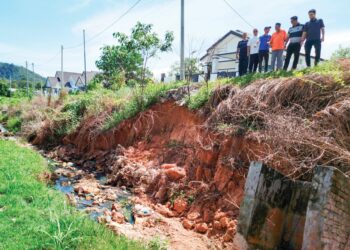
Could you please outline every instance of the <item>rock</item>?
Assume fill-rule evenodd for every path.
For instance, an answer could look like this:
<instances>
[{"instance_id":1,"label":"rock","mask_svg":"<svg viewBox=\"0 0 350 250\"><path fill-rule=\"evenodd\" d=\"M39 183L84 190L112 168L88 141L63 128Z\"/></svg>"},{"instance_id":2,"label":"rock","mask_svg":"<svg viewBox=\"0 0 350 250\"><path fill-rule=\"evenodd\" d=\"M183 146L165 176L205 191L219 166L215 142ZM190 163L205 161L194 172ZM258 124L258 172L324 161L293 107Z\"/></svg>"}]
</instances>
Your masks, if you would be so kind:
<instances>
[{"instance_id":1,"label":"rock","mask_svg":"<svg viewBox=\"0 0 350 250\"><path fill-rule=\"evenodd\" d=\"M214 221L213 226L213 228L217 230L221 230L222 228L221 223L218 221Z\"/></svg>"},{"instance_id":2,"label":"rock","mask_svg":"<svg viewBox=\"0 0 350 250\"><path fill-rule=\"evenodd\" d=\"M222 217L220 220L221 227L225 229L228 228L229 222L230 224L230 219L226 217Z\"/></svg>"},{"instance_id":3,"label":"rock","mask_svg":"<svg viewBox=\"0 0 350 250\"><path fill-rule=\"evenodd\" d=\"M111 216L107 216L103 215L103 216L98 217L98 222L101 224L105 224L111 222Z\"/></svg>"},{"instance_id":4,"label":"rock","mask_svg":"<svg viewBox=\"0 0 350 250\"><path fill-rule=\"evenodd\" d=\"M160 204L157 204L155 208L156 211L162 215L166 217L169 217L170 218L175 216L173 212L171 210L164 206Z\"/></svg>"},{"instance_id":5,"label":"rock","mask_svg":"<svg viewBox=\"0 0 350 250\"><path fill-rule=\"evenodd\" d=\"M104 215L107 216L111 216L111 211L110 211L107 209L106 208L103 212Z\"/></svg>"},{"instance_id":6,"label":"rock","mask_svg":"<svg viewBox=\"0 0 350 250\"><path fill-rule=\"evenodd\" d=\"M72 194L66 194L66 196L70 205L75 206L77 205L77 202L74 195Z\"/></svg>"},{"instance_id":7,"label":"rock","mask_svg":"<svg viewBox=\"0 0 350 250\"><path fill-rule=\"evenodd\" d=\"M226 233L223 237L224 242L229 242L233 240L234 236L236 233L236 229L234 228L229 228L226 232Z\"/></svg>"},{"instance_id":8,"label":"rock","mask_svg":"<svg viewBox=\"0 0 350 250\"><path fill-rule=\"evenodd\" d=\"M143 217L150 216L153 212L151 208L141 205L137 204L136 206L135 204L135 210L137 214L138 215Z\"/></svg>"},{"instance_id":9,"label":"rock","mask_svg":"<svg viewBox=\"0 0 350 250\"><path fill-rule=\"evenodd\" d=\"M203 221L207 223L211 222L213 220L214 214L210 209L204 209L203 214Z\"/></svg>"},{"instance_id":10,"label":"rock","mask_svg":"<svg viewBox=\"0 0 350 250\"><path fill-rule=\"evenodd\" d=\"M216 220L220 220L221 218L226 216L226 213L222 212L219 210L215 213L214 218Z\"/></svg>"},{"instance_id":11,"label":"rock","mask_svg":"<svg viewBox=\"0 0 350 250\"><path fill-rule=\"evenodd\" d=\"M86 195L86 200L89 201L93 199L93 196L91 195Z\"/></svg>"},{"instance_id":12,"label":"rock","mask_svg":"<svg viewBox=\"0 0 350 250\"><path fill-rule=\"evenodd\" d=\"M195 230L196 232L204 234L208 231L208 225L205 223L198 223L197 225L196 223Z\"/></svg>"},{"instance_id":13,"label":"rock","mask_svg":"<svg viewBox=\"0 0 350 250\"><path fill-rule=\"evenodd\" d=\"M176 168L166 169L165 172L166 176L170 179L169 180L173 181L177 181L185 177L186 174L184 169L177 167Z\"/></svg>"},{"instance_id":14,"label":"rock","mask_svg":"<svg viewBox=\"0 0 350 250\"><path fill-rule=\"evenodd\" d=\"M182 223L183 227L188 230L189 230L193 229L195 223L194 222L187 219L184 219Z\"/></svg>"},{"instance_id":15,"label":"rock","mask_svg":"<svg viewBox=\"0 0 350 250\"><path fill-rule=\"evenodd\" d=\"M237 222L238 224L237 220L232 220L231 222L230 220L230 224L229 222L228 228L236 228L237 226Z\"/></svg>"},{"instance_id":16,"label":"rock","mask_svg":"<svg viewBox=\"0 0 350 250\"><path fill-rule=\"evenodd\" d=\"M173 211L174 210L178 213L180 214L184 212L187 208L188 204L186 200L181 198L179 198L174 201Z\"/></svg>"},{"instance_id":17,"label":"rock","mask_svg":"<svg viewBox=\"0 0 350 250\"><path fill-rule=\"evenodd\" d=\"M113 211L111 215L111 217L112 221L116 222L120 224L123 224L125 221L124 215L118 212L114 211Z\"/></svg>"},{"instance_id":18,"label":"rock","mask_svg":"<svg viewBox=\"0 0 350 250\"><path fill-rule=\"evenodd\" d=\"M164 170L173 168L177 168L177 165L175 164L163 164L162 166L161 164L161 169L165 169Z\"/></svg>"},{"instance_id":19,"label":"rock","mask_svg":"<svg viewBox=\"0 0 350 250\"><path fill-rule=\"evenodd\" d=\"M193 212L187 215L187 219L191 220L192 221L196 220L197 219L201 216L200 213L196 212Z\"/></svg>"},{"instance_id":20,"label":"rock","mask_svg":"<svg viewBox=\"0 0 350 250\"><path fill-rule=\"evenodd\" d=\"M117 211L121 209L120 205L116 203L113 203L112 206L111 210L113 211Z\"/></svg>"}]
</instances>

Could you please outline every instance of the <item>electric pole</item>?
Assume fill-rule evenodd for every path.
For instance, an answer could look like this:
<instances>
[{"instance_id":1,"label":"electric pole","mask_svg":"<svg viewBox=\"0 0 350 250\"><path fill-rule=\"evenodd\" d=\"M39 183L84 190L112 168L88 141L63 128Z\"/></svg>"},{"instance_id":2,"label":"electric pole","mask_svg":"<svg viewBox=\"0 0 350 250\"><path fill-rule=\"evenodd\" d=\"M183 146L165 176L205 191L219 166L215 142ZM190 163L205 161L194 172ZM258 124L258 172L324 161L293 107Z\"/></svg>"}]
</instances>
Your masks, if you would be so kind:
<instances>
[{"instance_id":1,"label":"electric pole","mask_svg":"<svg viewBox=\"0 0 350 250\"><path fill-rule=\"evenodd\" d=\"M35 90L35 74L34 67L34 63L32 63L32 70L33 74L33 78L32 82L33 80L32 85L32 89Z\"/></svg>"},{"instance_id":2,"label":"electric pole","mask_svg":"<svg viewBox=\"0 0 350 250\"><path fill-rule=\"evenodd\" d=\"M182 80L182 82L185 78L185 60L184 56L185 52L184 48L185 42L185 11L184 0L181 0L181 53L180 58L180 80Z\"/></svg>"},{"instance_id":3,"label":"electric pole","mask_svg":"<svg viewBox=\"0 0 350 250\"><path fill-rule=\"evenodd\" d=\"M64 49L62 44L61 46L61 80L60 78L61 82L61 91L63 91L64 83L64 79L63 64L63 51Z\"/></svg>"},{"instance_id":4,"label":"electric pole","mask_svg":"<svg viewBox=\"0 0 350 250\"><path fill-rule=\"evenodd\" d=\"M28 61L26 61L26 85L27 97L29 97L29 89L28 74Z\"/></svg>"},{"instance_id":5,"label":"electric pole","mask_svg":"<svg viewBox=\"0 0 350 250\"><path fill-rule=\"evenodd\" d=\"M85 88L86 93L87 91L87 79L86 64L86 45L85 32L85 28L83 31L83 36L84 52L84 74Z\"/></svg>"}]
</instances>

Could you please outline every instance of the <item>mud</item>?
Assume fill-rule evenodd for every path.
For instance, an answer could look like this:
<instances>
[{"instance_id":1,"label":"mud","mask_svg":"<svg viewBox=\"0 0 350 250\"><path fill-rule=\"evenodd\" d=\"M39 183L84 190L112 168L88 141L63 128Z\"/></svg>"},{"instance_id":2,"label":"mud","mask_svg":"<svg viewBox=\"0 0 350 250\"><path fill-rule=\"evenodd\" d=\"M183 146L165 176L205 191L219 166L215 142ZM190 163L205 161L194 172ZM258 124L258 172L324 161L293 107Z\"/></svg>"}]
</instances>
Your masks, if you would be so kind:
<instances>
[{"instance_id":1,"label":"mud","mask_svg":"<svg viewBox=\"0 0 350 250\"><path fill-rule=\"evenodd\" d=\"M259 146L257 143L238 136L220 134L209 130L204 126L206 119L205 114L199 115L173 102L164 102L156 105L132 119L125 121L113 130L105 132L96 132L96 122L99 118L90 118L74 133L64 138L64 146L57 147L50 156L66 161L71 161L81 166L84 171L94 171L106 173L106 184L112 187L127 189L131 191L133 203L148 207L155 213L148 220L137 223L133 227L112 223L112 229L129 237L141 238L153 236L166 232L165 238L170 239L170 249L181 249L192 247L189 249L232 249L232 240L236 232L236 219L239 213L239 207L242 200L246 175L250 159L254 157L250 152ZM188 238L198 239L198 247L196 241L189 243ZM149 231L145 229L145 225L150 226Z\"/></svg>"}]
</instances>

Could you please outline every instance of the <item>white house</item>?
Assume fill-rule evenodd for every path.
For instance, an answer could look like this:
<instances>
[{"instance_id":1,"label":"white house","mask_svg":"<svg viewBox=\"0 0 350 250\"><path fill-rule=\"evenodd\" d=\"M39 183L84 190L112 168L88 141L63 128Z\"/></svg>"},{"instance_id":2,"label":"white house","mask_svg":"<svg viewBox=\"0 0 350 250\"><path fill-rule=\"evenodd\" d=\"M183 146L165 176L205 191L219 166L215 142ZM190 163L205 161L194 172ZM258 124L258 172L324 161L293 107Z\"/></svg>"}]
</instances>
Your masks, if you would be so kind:
<instances>
[{"instance_id":1,"label":"white house","mask_svg":"<svg viewBox=\"0 0 350 250\"><path fill-rule=\"evenodd\" d=\"M63 87L69 91L71 91L84 90L86 85L85 84L85 72L81 73L69 72L63 72L64 84L63 82L63 85L61 80L62 76L60 71L57 71L54 77L48 77L44 86L44 91L47 92L51 89L52 90L52 94L58 94ZM86 77L87 83L88 85L91 81L99 72L91 71L90 72L86 72Z\"/></svg>"},{"instance_id":2,"label":"white house","mask_svg":"<svg viewBox=\"0 0 350 250\"><path fill-rule=\"evenodd\" d=\"M238 61L236 58L236 51L238 43L242 38L243 32L239 30L233 31L231 30L226 34L222 37L209 48L206 53L200 60L202 66L205 73L210 72L210 80L214 80L221 77L234 77L238 76ZM305 54L301 53L300 55L298 69L302 69L306 67ZM311 57L312 63L314 62L314 57ZM290 68L292 64L293 58L291 59ZM271 55L270 57L270 65L271 63Z\"/></svg>"}]
</instances>

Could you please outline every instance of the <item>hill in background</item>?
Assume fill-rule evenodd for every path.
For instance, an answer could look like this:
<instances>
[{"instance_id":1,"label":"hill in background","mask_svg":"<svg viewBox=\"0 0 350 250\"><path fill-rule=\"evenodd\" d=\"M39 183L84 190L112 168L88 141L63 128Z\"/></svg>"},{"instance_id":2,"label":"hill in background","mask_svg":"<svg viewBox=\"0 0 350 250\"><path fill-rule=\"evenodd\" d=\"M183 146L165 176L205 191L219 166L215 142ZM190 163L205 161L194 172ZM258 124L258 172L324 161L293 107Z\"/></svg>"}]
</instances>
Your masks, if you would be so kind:
<instances>
[{"instance_id":1,"label":"hill in background","mask_svg":"<svg viewBox=\"0 0 350 250\"><path fill-rule=\"evenodd\" d=\"M6 63L1 63L0 61L0 79L8 79L9 81L10 77L12 77L12 81L15 82L21 82L26 79L26 68L12 64ZM46 79L40 75L36 73L34 73L30 70L28 68L28 78L29 82L32 82L34 78L34 82L42 82Z\"/></svg>"}]
</instances>

